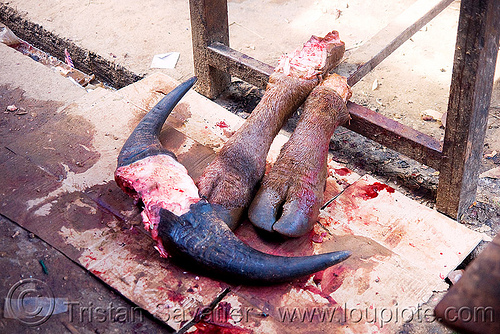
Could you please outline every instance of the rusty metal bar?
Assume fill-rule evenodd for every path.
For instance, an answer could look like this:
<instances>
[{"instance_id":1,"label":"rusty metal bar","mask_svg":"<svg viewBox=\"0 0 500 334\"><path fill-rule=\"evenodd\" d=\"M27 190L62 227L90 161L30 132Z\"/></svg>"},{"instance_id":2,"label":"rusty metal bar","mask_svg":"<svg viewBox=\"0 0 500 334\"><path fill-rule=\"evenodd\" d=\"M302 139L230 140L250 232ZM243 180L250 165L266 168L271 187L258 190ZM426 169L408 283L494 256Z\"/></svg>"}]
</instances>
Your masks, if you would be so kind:
<instances>
[{"instance_id":1,"label":"rusty metal bar","mask_svg":"<svg viewBox=\"0 0 500 334\"><path fill-rule=\"evenodd\" d=\"M270 75L271 75L274 69L273 67L269 65L237 51L221 43L215 42L207 47L207 56L208 64L230 74L243 79L261 89L265 89Z\"/></svg>"},{"instance_id":2,"label":"rusty metal bar","mask_svg":"<svg viewBox=\"0 0 500 334\"><path fill-rule=\"evenodd\" d=\"M343 125L351 130L361 134L366 137L382 144L387 147L395 150L413 159L438 170L440 169L441 157L441 143L434 138L382 115L370 109L349 101L347 107L352 119L349 124Z\"/></svg>"}]
</instances>

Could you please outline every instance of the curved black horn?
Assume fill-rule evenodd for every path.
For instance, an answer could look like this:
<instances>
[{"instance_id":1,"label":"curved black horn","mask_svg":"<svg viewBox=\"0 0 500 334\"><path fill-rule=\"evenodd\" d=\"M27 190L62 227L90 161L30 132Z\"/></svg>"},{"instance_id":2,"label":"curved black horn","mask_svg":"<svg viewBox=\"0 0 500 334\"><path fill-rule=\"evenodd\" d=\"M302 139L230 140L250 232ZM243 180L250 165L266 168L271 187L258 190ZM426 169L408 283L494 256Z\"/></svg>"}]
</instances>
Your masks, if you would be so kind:
<instances>
[{"instance_id":1,"label":"curved black horn","mask_svg":"<svg viewBox=\"0 0 500 334\"><path fill-rule=\"evenodd\" d=\"M168 116L180 100L197 81L197 77L192 77L178 86L169 93L152 109L146 114L125 143L118 157L118 167L127 165L151 155L162 154L174 154L163 148L158 138L162 127Z\"/></svg>"},{"instance_id":2,"label":"curved black horn","mask_svg":"<svg viewBox=\"0 0 500 334\"><path fill-rule=\"evenodd\" d=\"M213 205L203 200L190 206L190 211L179 217L167 210L161 209L158 231L164 245L171 254L187 258L189 264L200 267L220 277L241 282L264 283L272 283L288 281L323 270L348 258L352 254L347 251L342 251L309 256L295 257L275 256L258 251L250 247L238 239L219 216L217 205Z\"/></svg>"}]
</instances>

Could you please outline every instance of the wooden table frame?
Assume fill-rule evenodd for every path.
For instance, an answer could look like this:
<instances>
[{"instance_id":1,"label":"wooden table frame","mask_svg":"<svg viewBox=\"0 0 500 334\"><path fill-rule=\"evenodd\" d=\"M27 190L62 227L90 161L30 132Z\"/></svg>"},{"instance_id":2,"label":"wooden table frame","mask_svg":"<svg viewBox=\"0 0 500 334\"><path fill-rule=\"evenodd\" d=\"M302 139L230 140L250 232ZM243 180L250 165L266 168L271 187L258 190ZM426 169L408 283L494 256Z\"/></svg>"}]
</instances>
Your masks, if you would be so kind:
<instances>
[{"instance_id":1,"label":"wooden table frame","mask_svg":"<svg viewBox=\"0 0 500 334\"><path fill-rule=\"evenodd\" d=\"M350 101L348 107L352 120L346 127L441 172L437 194L437 210L458 219L475 200L491 95L500 35L500 0L462 0L459 20L445 135L443 144L434 138ZM265 88L273 67L230 48L227 8L227 0L190 0L190 6L195 73L199 78L197 90L209 98L214 98L227 88L233 75L260 88ZM353 85L450 4L453 0L418 0L385 28L347 57L347 61L337 67L334 71L348 77L349 85Z\"/></svg>"}]
</instances>

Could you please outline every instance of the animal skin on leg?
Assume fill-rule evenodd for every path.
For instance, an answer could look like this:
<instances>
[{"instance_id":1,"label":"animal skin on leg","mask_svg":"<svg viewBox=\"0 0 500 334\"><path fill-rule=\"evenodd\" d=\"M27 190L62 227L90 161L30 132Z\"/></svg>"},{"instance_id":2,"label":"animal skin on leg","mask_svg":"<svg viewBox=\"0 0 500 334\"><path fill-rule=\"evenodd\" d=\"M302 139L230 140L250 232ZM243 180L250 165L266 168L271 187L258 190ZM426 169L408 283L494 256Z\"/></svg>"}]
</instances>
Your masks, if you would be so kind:
<instances>
[{"instance_id":1,"label":"animal skin on leg","mask_svg":"<svg viewBox=\"0 0 500 334\"><path fill-rule=\"evenodd\" d=\"M285 55L280 61L274 72L270 77L269 82L263 97L251 115L240 129L230 137L224 146L218 153L215 159L205 170L197 184L201 195L211 203L221 205L229 211L232 220L227 224L232 228L236 227L243 213L248 207L255 192L256 186L264 174L266 165L266 159L271 143L287 119L305 100L314 87L318 85L325 74L339 63L343 56L345 49L344 43L339 39L338 33L334 31L321 38L313 36L302 48L289 55Z\"/></svg>"},{"instance_id":2,"label":"animal skin on leg","mask_svg":"<svg viewBox=\"0 0 500 334\"><path fill-rule=\"evenodd\" d=\"M249 219L255 226L270 232L274 231L289 237L297 237L305 234L311 229L318 216L323 199L323 193L325 188L327 175L327 157L330 138L337 127L350 119L345 105L351 94L346 78L333 74L313 90L307 99L300 119L294 132L288 142L284 145L276 162L263 180L259 190L249 209Z\"/></svg>"}]
</instances>

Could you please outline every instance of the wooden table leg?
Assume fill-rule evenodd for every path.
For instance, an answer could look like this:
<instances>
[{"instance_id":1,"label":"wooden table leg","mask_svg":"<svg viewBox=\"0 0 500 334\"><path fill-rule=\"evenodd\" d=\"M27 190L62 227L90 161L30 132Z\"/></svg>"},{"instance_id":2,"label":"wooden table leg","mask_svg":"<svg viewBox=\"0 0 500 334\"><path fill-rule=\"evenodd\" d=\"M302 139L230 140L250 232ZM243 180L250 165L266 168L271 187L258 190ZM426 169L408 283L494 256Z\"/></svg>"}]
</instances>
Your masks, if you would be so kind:
<instances>
[{"instance_id":1,"label":"wooden table leg","mask_svg":"<svg viewBox=\"0 0 500 334\"><path fill-rule=\"evenodd\" d=\"M496 62L499 45L500 27L500 0L462 0L460 14L449 101L442 160L437 198L437 209L442 212L454 218L460 218L467 208L474 202L477 188L479 169L481 162L489 108Z\"/></svg>"},{"instance_id":2,"label":"wooden table leg","mask_svg":"<svg viewBox=\"0 0 500 334\"><path fill-rule=\"evenodd\" d=\"M198 83L195 89L203 95L212 99L218 96L222 91L226 89L230 82L230 74L208 65L207 52L207 47L214 42L218 42L223 44L229 46L229 34L227 8L227 0L190 0L190 10L195 74L198 78Z\"/></svg>"}]
</instances>

